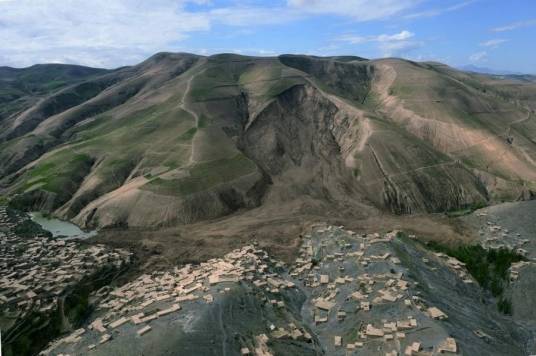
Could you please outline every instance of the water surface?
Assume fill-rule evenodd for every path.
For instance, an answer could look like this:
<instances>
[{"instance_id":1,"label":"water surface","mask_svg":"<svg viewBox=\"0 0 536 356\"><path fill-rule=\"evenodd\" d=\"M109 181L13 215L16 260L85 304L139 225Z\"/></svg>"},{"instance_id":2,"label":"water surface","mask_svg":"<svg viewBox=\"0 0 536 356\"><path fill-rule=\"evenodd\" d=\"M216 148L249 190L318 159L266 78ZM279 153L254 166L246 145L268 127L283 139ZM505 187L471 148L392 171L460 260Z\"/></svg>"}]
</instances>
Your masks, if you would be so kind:
<instances>
[{"instance_id":1,"label":"water surface","mask_svg":"<svg viewBox=\"0 0 536 356\"><path fill-rule=\"evenodd\" d=\"M87 238L93 236L97 234L96 230L86 232L82 230L76 225L70 222L61 220L54 218L50 218L43 216L43 214L39 212L31 212L30 215L33 221L40 225L44 229L51 232L55 236L63 236L69 238Z\"/></svg>"}]
</instances>

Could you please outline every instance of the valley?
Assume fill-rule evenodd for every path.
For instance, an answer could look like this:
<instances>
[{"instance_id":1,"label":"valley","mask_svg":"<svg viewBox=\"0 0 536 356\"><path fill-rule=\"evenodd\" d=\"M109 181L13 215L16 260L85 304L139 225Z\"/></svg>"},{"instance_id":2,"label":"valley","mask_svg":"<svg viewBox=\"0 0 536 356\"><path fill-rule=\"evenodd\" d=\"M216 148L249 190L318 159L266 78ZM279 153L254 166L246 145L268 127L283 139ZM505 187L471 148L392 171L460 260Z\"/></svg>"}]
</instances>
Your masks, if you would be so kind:
<instances>
[{"instance_id":1,"label":"valley","mask_svg":"<svg viewBox=\"0 0 536 356\"><path fill-rule=\"evenodd\" d=\"M534 223L536 180L536 82L515 76L495 76L464 72L437 62L419 62L390 58L371 60L355 56L327 57L296 55L261 57L225 54L207 56L162 52L134 66L105 70L66 65L46 65L0 72L0 204L0 324L5 355L383 355L528 355L536 352L536 319L533 311L536 245ZM32 83L31 91L21 83Z\"/></svg>"}]
</instances>

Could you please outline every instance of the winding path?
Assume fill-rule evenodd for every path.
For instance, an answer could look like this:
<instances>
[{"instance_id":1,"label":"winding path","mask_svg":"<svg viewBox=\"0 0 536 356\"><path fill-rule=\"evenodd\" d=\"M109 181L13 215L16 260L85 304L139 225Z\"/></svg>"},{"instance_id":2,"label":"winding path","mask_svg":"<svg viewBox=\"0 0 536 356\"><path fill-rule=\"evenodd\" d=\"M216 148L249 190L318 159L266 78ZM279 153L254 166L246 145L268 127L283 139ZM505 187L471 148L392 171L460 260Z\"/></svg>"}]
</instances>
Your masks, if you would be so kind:
<instances>
[{"instance_id":1,"label":"winding path","mask_svg":"<svg viewBox=\"0 0 536 356\"><path fill-rule=\"evenodd\" d=\"M195 122L195 127L196 131L192 137L191 142L191 151L190 156L188 160L187 166L192 166L195 162L194 158L195 156L195 146L194 141L197 134L197 131L199 127L199 115L194 111L187 107L186 103L186 99L188 95L191 91L191 84L194 78L203 73L206 69L206 68L194 74L188 79L186 87L181 98L179 107L185 111L193 117Z\"/></svg>"}]
</instances>

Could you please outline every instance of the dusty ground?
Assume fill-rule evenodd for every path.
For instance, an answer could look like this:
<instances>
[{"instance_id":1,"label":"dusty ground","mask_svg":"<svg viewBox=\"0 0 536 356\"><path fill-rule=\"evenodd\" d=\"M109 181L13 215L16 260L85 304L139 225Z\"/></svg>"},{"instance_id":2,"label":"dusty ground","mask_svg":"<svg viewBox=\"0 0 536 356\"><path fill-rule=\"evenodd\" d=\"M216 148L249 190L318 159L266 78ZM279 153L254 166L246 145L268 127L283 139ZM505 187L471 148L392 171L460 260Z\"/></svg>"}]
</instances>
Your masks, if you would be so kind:
<instances>
[{"instance_id":1,"label":"dusty ground","mask_svg":"<svg viewBox=\"0 0 536 356\"><path fill-rule=\"evenodd\" d=\"M477 234L471 226L457 219L448 218L444 214L397 216L385 213L369 212L365 215L341 214L339 210L324 211L324 215L316 214L309 215L297 213L286 214L283 208L279 214L272 209L260 208L246 212L239 212L229 217L202 223L152 230L129 229L125 230L104 230L91 240L96 242L108 244L117 247L128 247L136 253L141 262L141 269L163 268L172 265L201 262L211 258L218 257L236 248L255 241L273 256L288 263L293 262L301 242L301 238L311 225L320 222L326 222L333 225L343 225L347 228L360 233L386 232L396 229L403 230L425 240L433 240L448 244L466 243L475 241Z\"/></svg>"}]
</instances>

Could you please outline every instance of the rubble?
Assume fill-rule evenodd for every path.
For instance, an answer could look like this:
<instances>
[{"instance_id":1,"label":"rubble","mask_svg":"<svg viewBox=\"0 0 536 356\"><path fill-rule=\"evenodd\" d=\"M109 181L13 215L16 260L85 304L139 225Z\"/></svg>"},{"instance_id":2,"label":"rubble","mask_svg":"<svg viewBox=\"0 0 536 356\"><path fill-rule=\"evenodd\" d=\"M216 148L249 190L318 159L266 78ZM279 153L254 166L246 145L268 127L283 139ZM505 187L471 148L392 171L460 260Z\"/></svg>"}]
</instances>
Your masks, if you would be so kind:
<instances>
[{"instance_id":1,"label":"rubble","mask_svg":"<svg viewBox=\"0 0 536 356\"><path fill-rule=\"evenodd\" d=\"M137 335L141 336L148 332L152 329L151 326L147 325L137 331Z\"/></svg>"},{"instance_id":2,"label":"rubble","mask_svg":"<svg viewBox=\"0 0 536 356\"><path fill-rule=\"evenodd\" d=\"M518 280L520 270L524 267L532 264L535 262L527 261L519 261L521 262L516 262L511 264L510 271L510 281L514 281Z\"/></svg>"},{"instance_id":3,"label":"rubble","mask_svg":"<svg viewBox=\"0 0 536 356\"><path fill-rule=\"evenodd\" d=\"M447 338L437 346L437 352L442 353L440 354L447 353L451 353L456 354L458 350L456 342L454 338L450 337L448 338Z\"/></svg>"},{"instance_id":4,"label":"rubble","mask_svg":"<svg viewBox=\"0 0 536 356\"><path fill-rule=\"evenodd\" d=\"M427 311L428 314L431 318L436 319L442 320L447 318L447 315L441 311L441 310L436 307L429 307Z\"/></svg>"},{"instance_id":5,"label":"rubble","mask_svg":"<svg viewBox=\"0 0 536 356\"><path fill-rule=\"evenodd\" d=\"M494 221L487 220L483 226L479 229L480 242L483 247L487 249L497 249L506 248L517 252L517 253L527 257L528 251L521 247L530 242L530 240L522 237L521 233L516 233L511 231ZM486 217L487 215L476 215L480 217Z\"/></svg>"}]
</instances>

